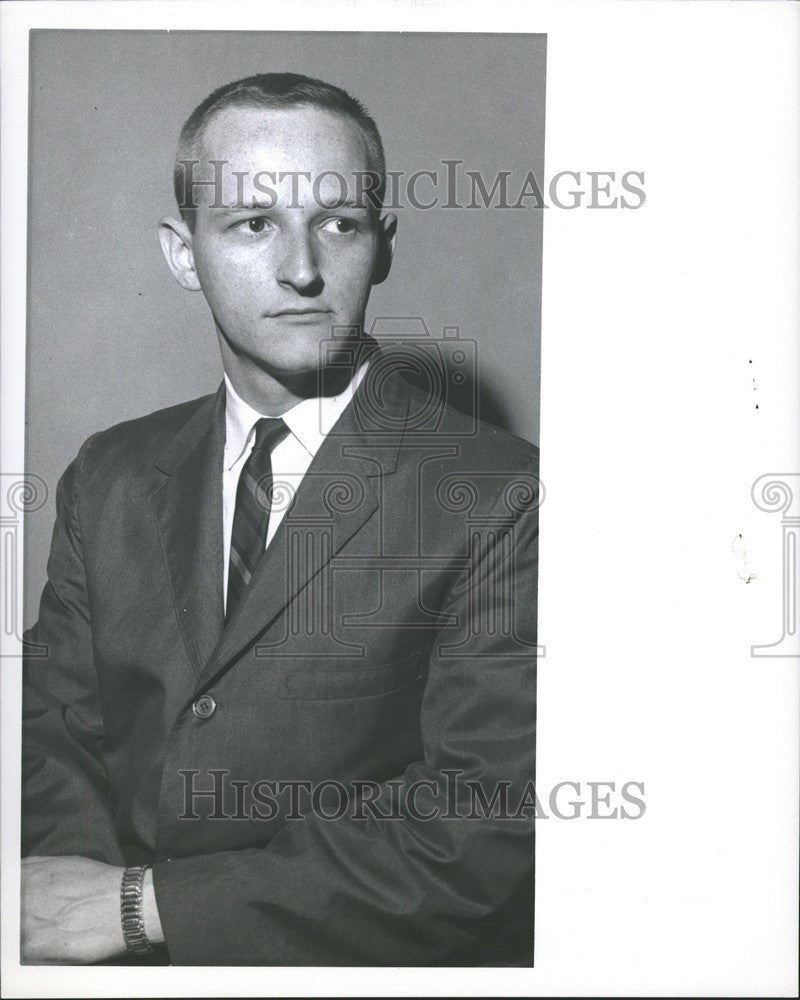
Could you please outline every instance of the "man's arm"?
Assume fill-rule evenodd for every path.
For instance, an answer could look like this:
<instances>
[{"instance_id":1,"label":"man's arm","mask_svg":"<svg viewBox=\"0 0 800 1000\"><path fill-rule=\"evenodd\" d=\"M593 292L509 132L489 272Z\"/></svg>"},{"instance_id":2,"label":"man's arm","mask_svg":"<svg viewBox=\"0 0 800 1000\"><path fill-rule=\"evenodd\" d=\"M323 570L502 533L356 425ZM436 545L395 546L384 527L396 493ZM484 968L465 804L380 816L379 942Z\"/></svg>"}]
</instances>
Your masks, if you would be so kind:
<instances>
[{"instance_id":1,"label":"man's arm","mask_svg":"<svg viewBox=\"0 0 800 1000\"><path fill-rule=\"evenodd\" d=\"M79 488L81 469L91 438L59 481L56 498L56 518L48 566L48 580L41 600L39 620L25 638L45 649L45 656L25 658L23 665L22 786L22 855L78 855L117 866L124 863L108 792L107 776L100 755L103 733L102 715L94 662L89 607L81 545Z\"/></svg>"}]
</instances>

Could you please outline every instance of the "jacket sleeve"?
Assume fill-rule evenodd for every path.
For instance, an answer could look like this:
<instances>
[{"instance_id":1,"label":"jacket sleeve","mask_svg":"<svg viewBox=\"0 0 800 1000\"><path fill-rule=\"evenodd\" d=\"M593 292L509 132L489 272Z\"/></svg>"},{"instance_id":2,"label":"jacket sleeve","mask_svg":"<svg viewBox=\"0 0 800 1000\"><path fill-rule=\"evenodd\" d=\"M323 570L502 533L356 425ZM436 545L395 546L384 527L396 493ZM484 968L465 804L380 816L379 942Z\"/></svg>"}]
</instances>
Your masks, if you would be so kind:
<instances>
[{"instance_id":1,"label":"jacket sleeve","mask_svg":"<svg viewBox=\"0 0 800 1000\"><path fill-rule=\"evenodd\" d=\"M79 499L81 471L91 438L59 481L56 497L56 519L48 564L48 578L41 600L38 621L24 638L39 647L40 656L31 654L23 658L22 786L22 855L78 855L122 866L124 862L108 794L108 784L100 753L104 733L93 651L89 605L81 546Z\"/></svg>"},{"instance_id":2,"label":"jacket sleeve","mask_svg":"<svg viewBox=\"0 0 800 1000\"><path fill-rule=\"evenodd\" d=\"M460 647L448 651L442 647L453 640L443 634L433 647L421 712L424 756L395 777L406 790L419 781L415 813L397 821L351 817L328 821L312 814L284 826L266 847L161 861L153 867L156 899L171 961L175 964L260 965L419 965L532 964L533 810L517 808L534 779L537 547L537 512L530 507L517 515L511 540L502 532L487 531L476 541L470 562L450 589L444 610L466 623ZM530 929L527 961L504 961L500 914L507 921L509 908L518 925ZM509 806L481 811L465 783L478 782L487 801L506 785ZM446 795L453 770L460 772L455 797ZM495 942L495 953L478 958L487 936Z\"/></svg>"}]
</instances>

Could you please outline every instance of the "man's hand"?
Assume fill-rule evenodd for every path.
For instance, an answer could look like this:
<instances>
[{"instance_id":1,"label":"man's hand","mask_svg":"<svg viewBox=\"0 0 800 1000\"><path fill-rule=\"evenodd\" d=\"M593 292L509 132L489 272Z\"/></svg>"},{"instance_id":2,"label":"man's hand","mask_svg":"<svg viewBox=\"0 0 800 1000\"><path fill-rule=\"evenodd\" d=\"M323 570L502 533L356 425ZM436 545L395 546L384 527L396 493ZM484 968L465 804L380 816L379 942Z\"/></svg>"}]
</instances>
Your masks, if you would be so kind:
<instances>
[{"instance_id":1,"label":"man's hand","mask_svg":"<svg viewBox=\"0 0 800 1000\"><path fill-rule=\"evenodd\" d=\"M81 857L32 857L21 860L21 959L23 963L63 963L90 964L124 953L126 949L121 927L120 892L124 869Z\"/></svg>"}]
</instances>

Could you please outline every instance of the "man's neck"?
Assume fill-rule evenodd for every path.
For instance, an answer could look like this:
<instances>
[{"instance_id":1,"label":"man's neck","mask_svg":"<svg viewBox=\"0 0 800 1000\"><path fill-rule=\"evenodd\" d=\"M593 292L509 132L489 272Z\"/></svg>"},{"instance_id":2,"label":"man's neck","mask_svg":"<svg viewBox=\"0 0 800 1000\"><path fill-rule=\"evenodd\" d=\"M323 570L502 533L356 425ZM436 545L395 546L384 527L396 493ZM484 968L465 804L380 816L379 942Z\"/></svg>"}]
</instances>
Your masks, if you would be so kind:
<instances>
[{"instance_id":1,"label":"man's neck","mask_svg":"<svg viewBox=\"0 0 800 1000\"><path fill-rule=\"evenodd\" d=\"M349 365L338 366L322 371L316 369L295 373L272 373L248 359L234 353L224 344L222 354L224 370L233 388L239 397L257 412L265 416L281 416L304 399L339 395L347 386L355 373Z\"/></svg>"}]
</instances>

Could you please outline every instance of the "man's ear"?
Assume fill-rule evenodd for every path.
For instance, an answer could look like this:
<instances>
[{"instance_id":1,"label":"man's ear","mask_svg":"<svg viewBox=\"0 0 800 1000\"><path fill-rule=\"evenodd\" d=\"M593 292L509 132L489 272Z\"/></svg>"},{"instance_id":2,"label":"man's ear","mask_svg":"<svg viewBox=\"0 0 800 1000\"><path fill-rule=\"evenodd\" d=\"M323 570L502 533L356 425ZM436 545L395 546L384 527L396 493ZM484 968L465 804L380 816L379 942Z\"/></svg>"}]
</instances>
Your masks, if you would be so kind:
<instances>
[{"instance_id":1,"label":"man's ear","mask_svg":"<svg viewBox=\"0 0 800 1000\"><path fill-rule=\"evenodd\" d=\"M183 220L166 217L161 220L159 227L159 237L164 255L168 265L174 277L183 288L194 291L201 290L200 283L195 269L192 232Z\"/></svg>"},{"instance_id":2,"label":"man's ear","mask_svg":"<svg viewBox=\"0 0 800 1000\"><path fill-rule=\"evenodd\" d=\"M396 239L397 217L391 213L378 220L379 236L378 251L372 277L372 284L377 285L384 281L388 275L390 270Z\"/></svg>"}]
</instances>

